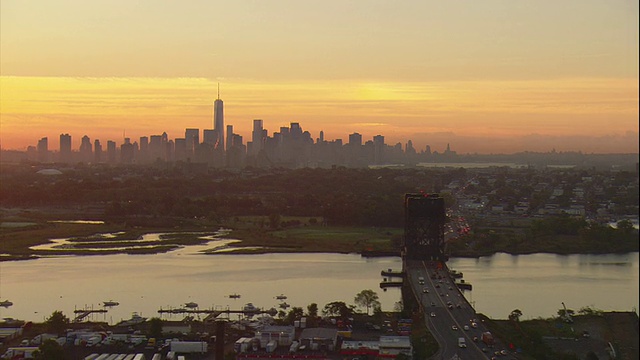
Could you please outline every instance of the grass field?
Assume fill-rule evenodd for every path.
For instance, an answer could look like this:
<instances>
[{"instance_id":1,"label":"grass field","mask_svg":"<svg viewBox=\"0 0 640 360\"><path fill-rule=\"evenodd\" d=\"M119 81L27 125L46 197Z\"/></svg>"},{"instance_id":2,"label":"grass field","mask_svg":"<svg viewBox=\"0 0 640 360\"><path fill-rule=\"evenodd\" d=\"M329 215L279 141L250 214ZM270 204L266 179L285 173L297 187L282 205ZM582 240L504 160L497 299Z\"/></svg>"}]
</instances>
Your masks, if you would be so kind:
<instances>
[{"instance_id":1,"label":"grass field","mask_svg":"<svg viewBox=\"0 0 640 360\"><path fill-rule=\"evenodd\" d=\"M303 226L293 228L275 230L253 229L249 230L245 229L232 232L231 237L243 240L239 246L260 246L264 248L248 251L252 253L277 252L325 252L348 253L367 251L393 251L394 239L402 234L402 229L372 228L316 226Z\"/></svg>"},{"instance_id":2,"label":"grass field","mask_svg":"<svg viewBox=\"0 0 640 360\"><path fill-rule=\"evenodd\" d=\"M0 228L0 254L4 254L0 259L5 260L27 259L32 257L52 253L29 249L33 246L49 243L51 239L68 239L74 249L56 250L56 254L66 254L85 255L96 254L90 249L101 249L101 254L122 252L131 253L155 253L168 251L180 245L198 244L205 242L190 232L203 232L212 233L221 227L233 229L228 237L243 240L237 244L233 244L234 251L225 253L311 252L358 253L364 251L392 251L394 242L398 240L402 233L402 229L343 227L332 227L320 225L323 219L304 217L281 217L279 223L287 226L274 229L269 228L270 222L268 217L245 216L235 218L225 224L213 226L209 223L201 226L194 224L187 227L181 226L154 227L132 226L125 223L110 223L94 224L51 222L40 219L30 219L30 223L22 226L8 226ZM158 241L150 242L134 241L144 234L160 232L171 233ZM112 250L108 247L124 247L133 247L127 250ZM141 246L153 244L158 245L149 249ZM100 234L114 234L106 239Z\"/></svg>"}]
</instances>

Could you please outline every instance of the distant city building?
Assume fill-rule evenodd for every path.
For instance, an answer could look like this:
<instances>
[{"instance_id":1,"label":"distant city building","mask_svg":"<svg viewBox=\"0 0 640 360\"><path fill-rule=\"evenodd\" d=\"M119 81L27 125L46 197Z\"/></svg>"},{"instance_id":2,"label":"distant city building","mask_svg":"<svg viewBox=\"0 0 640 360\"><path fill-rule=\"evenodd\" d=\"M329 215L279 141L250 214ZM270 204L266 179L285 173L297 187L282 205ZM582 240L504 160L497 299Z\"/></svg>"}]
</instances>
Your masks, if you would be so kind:
<instances>
[{"instance_id":1,"label":"distant city building","mask_svg":"<svg viewBox=\"0 0 640 360\"><path fill-rule=\"evenodd\" d=\"M139 154L138 163L147 163L149 160L149 139L147 136L143 136L139 138Z\"/></svg>"},{"instance_id":2,"label":"distant city building","mask_svg":"<svg viewBox=\"0 0 640 360\"><path fill-rule=\"evenodd\" d=\"M362 146L362 135L356 132L357 133L350 134L348 144L354 146Z\"/></svg>"},{"instance_id":3,"label":"distant city building","mask_svg":"<svg viewBox=\"0 0 640 360\"><path fill-rule=\"evenodd\" d=\"M166 146L162 135L150 135L149 148L150 162L154 162L159 160L164 161L166 152Z\"/></svg>"},{"instance_id":4,"label":"distant city building","mask_svg":"<svg viewBox=\"0 0 640 360\"><path fill-rule=\"evenodd\" d=\"M72 162L72 141L71 137L68 133L66 134L60 134L59 160L60 162L64 163L68 163Z\"/></svg>"},{"instance_id":5,"label":"distant city building","mask_svg":"<svg viewBox=\"0 0 640 360\"><path fill-rule=\"evenodd\" d=\"M37 146L38 161L44 163L50 162L49 161L48 139L47 137L43 137L38 141Z\"/></svg>"},{"instance_id":6,"label":"distant city building","mask_svg":"<svg viewBox=\"0 0 640 360\"><path fill-rule=\"evenodd\" d=\"M196 147L200 142L199 135L199 129L191 128L187 128L185 131L185 135L186 147L187 157L193 157L194 152Z\"/></svg>"},{"instance_id":7,"label":"distant city building","mask_svg":"<svg viewBox=\"0 0 640 360\"><path fill-rule=\"evenodd\" d=\"M202 143L207 144L213 146L215 146L219 138L217 130L209 129L204 129L203 132L203 139Z\"/></svg>"},{"instance_id":8,"label":"distant city building","mask_svg":"<svg viewBox=\"0 0 640 360\"><path fill-rule=\"evenodd\" d=\"M126 164L131 164L133 163L134 155L134 145L130 142L130 138L126 138L125 137L124 142L121 146L120 155L121 153L121 163Z\"/></svg>"},{"instance_id":9,"label":"distant city building","mask_svg":"<svg viewBox=\"0 0 640 360\"><path fill-rule=\"evenodd\" d=\"M102 146L99 140L97 138L94 142L94 163L101 163L102 159Z\"/></svg>"},{"instance_id":10,"label":"distant city building","mask_svg":"<svg viewBox=\"0 0 640 360\"><path fill-rule=\"evenodd\" d=\"M217 141L215 142L214 147L224 152L225 147L224 128L224 119L223 102L220 98L219 87L218 83L218 94L217 98L214 102L214 130L216 130L218 135Z\"/></svg>"},{"instance_id":11,"label":"distant city building","mask_svg":"<svg viewBox=\"0 0 640 360\"><path fill-rule=\"evenodd\" d=\"M385 141L384 136L380 135L377 135L373 137L374 150L374 164L379 165L383 164L385 160L384 157L384 153Z\"/></svg>"},{"instance_id":12,"label":"distant city building","mask_svg":"<svg viewBox=\"0 0 640 360\"><path fill-rule=\"evenodd\" d=\"M263 167L329 167L333 166L364 167L372 165L415 164L423 161L453 161L457 155L449 143L441 154L431 152L431 148L428 144L424 151L417 152L412 141L408 140L404 145L399 142L394 145L386 145L384 135L376 135L370 140L363 143L363 137L358 131L348 135L348 142L344 145L342 139L329 140L322 129L315 139L310 132L303 129L300 123L292 122L287 126L282 126L270 136L261 119L254 119L250 142L243 144L243 137L233 132L233 125L227 125L225 134L223 102L218 91L218 97L214 102L213 129L203 129L201 139L199 128L186 128L184 137L170 140L165 131L160 135L140 136L139 142L132 142L128 137L118 149L114 141L108 141L106 148L106 162L113 164L119 161L126 164L145 164L159 162L186 161L218 168L226 167L241 168L246 166ZM99 163L105 160L104 152L98 139L92 144L88 136L84 135L78 154L74 153L71 147L71 134L60 134L60 152L56 159L66 163L76 159L81 161ZM43 161L51 161L46 138L42 138L31 152L26 155L28 159Z\"/></svg>"},{"instance_id":13,"label":"distant city building","mask_svg":"<svg viewBox=\"0 0 640 360\"><path fill-rule=\"evenodd\" d=\"M250 149L251 155L257 155L263 147L264 130L263 127L263 120L259 119L255 119L253 122L252 140Z\"/></svg>"},{"instance_id":14,"label":"distant city building","mask_svg":"<svg viewBox=\"0 0 640 360\"><path fill-rule=\"evenodd\" d=\"M232 140L234 135L233 132L233 125L227 125L226 128L226 145L225 150L228 151L232 146Z\"/></svg>"},{"instance_id":15,"label":"distant city building","mask_svg":"<svg viewBox=\"0 0 640 360\"><path fill-rule=\"evenodd\" d=\"M405 148L405 153L408 154L416 154L416 152L415 148L414 148L411 140L408 140L408 141Z\"/></svg>"},{"instance_id":16,"label":"distant city building","mask_svg":"<svg viewBox=\"0 0 640 360\"><path fill-rule=\"evenodd\" d=\"M108 140L107 143L107 162L111 164L117 163L116 162L116 144L113 140Z\"/></svg>"},{"instance_id":17,"label":"distant city building","mask_svg":"<svg viewBox=\"0 0 640 360\"><path fill-rule=\"evenodd\" d=\"M84 135L81 140L81 144L79 149L80 159L81 162L91 162L93 159L93 155L92 146L90 138L86 135Z\"/></svg>"},{"instance_id":18,"label":"distant city building","mask_svg":"<svg viewBox=\"0 0 640 360\"><path fill-rule=\"evenodd\" d=\"M174 151L174 157L175 161L185 161L187 158L187 152L186 139L184 138L176 138L174 141L175 150Z\"/></svg>"}]
</instances>

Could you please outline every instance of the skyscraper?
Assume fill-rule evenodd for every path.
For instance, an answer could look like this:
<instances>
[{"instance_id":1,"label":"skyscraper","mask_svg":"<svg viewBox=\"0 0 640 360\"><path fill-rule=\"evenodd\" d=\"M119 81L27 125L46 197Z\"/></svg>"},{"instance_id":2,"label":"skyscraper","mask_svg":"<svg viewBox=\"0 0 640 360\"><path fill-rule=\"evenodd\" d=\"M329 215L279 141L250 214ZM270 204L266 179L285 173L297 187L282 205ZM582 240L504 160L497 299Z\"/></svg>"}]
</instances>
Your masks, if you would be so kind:
<instances>
[{"instance_id":1,"label":"skyscraper","mask_svg":"<svg viewBox=\"0 0 640 360\"><path fill-rule=\"evenodd\" d=\"M225 148L224 143L225 143L224 134L224 121L223 106L223 102L220 98L219 89L219 83L218 86L218 96L214 103L214 130L217 130L218 138L215 145L215 149L218 149L224 152Z\"/></svg>"},{"instance_id":2,"label":"skyscraper","mask_svg":"<svg viewBox=\"0 0 640 360\"><path fill-rule=\"evenodd\" d=\"M43 137L38 141L37 146L38 161L42 163L48 162L49 160L48 139L47 137Z\"/></svg>"},{"instance_id":3,"label":"skyscraper","mask_svg":"<svg viewBox=\"0 0 640 360\"><path fill-rule=\"evenodd\" d=\"M81 144L79 149L80 157L80 161L85 162L90 162L93 158L92 149L92 145L90 139L87 135L84 135L81 140Z\"/></svg>"},{"instance_id":4,"label":"skyscraper","mask_svg":"<svg viewBox=\"0 0 640 360\"><path fill-rule=\"evenodd\" d=\"M187 128L185 131L186 147L187 157L192 157L194 153L195 149L199 144L200 143L199 134L199 129L193 128Z\"/></svg>"},{"instance_id":5,"label":"skyscraper","mask_svg":"<svg viewBox=\"0 0 640 360\"><path fill-rule=\"evenodd\" d=\"M217 141L219 137L216 130L208 129L204 129L203 132L203 143L208 145L215 146Z\"/></svg>"},{"instance_id":6,"label":"skyscraper","mask_svg":"<svg viewBox=\"0 0 640 360\"><path fill-rule=\"evenodd\" d=\"M102 146L99 140L97 138L94 142L94 163L100 163L102 160Z\"/></svg>"},{"instance_id":7,"label":"skyscraper","mask_svg":"<svg viewBox=\"0 0 640 360\"><path fill-rule=\"evenodd\" d=\"M112 164L116 162L116 145L115 141L109 140L107 142L107 161Z\"/></svg>"},{"instance_id":8,"label":"skyscraper","mask_svg":"<svg viewBox=\"0 0 640 360\"><path fill-rule=\"evenodd\" d=\"M60 134L60 147L59 152L60 162L64 163L68 163L71 162L72 152L71 136L67 133L68 134Z\"/></svg>"},{"instance_id":9,"label":"skyscraper","mask_svg":"<svg viewBox=\"0 0 640 360\"><path fill-rule=\"evenodd\" d=\"M253 119L252 144L252 148L251 155L257 155L263 147L263 140L264 136L263 125L263 120L259 119Z\"/></svg>"},{"instance_id":10,"label":"skyscraper","mask_svg":"<svg viewBox=\"0 0 640 360\"><path fill-rule=\"evenodd\" d=\"M357 133L350 134L349 137L349 145L356 146L362 146L362 135L356 132Z\"/></svg>"},{"instance_id":11,"label":"skyscraper","mask_svg":"<svg viewBox=\"0 0 640 360\"><path fill-rule=\"evenodd\" d=\"M232 147L233 135L233 125L227 125L226 128L226 144L225 151L227 151Z\"/></svg>"},{"instance_id":12,"label":"skyscraper","mask_svg":"<svg viewBox=\"0 0 640 360\"><path fill-rule=\"evenodd\" d=\"M385 141L384 136L380 135L377 135L373 137L374 150L374 163L377 165L383 164L385 159L384 160Z\"/></svg>"}]
</instances>

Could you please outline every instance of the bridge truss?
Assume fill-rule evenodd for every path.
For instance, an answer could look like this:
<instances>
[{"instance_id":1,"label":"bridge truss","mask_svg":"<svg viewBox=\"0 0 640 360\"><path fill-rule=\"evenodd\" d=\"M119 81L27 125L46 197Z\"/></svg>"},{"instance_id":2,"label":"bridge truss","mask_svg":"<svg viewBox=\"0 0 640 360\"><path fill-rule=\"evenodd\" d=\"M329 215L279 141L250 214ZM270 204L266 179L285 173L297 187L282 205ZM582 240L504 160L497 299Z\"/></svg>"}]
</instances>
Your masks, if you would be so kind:
<instances>
[{"instance_id":1,"label":"bridge truss","mask_svg":"<svg viewBox=\"0 0 640 360\"><path fill-rule=\"evenodd\" d=\"M444 199L437 194L405 194L405 225L403 243L403 254L404 260L429 260L446 261L444 234L444 228L446 217L445 212Z\"/></svg>"}]
</instances>

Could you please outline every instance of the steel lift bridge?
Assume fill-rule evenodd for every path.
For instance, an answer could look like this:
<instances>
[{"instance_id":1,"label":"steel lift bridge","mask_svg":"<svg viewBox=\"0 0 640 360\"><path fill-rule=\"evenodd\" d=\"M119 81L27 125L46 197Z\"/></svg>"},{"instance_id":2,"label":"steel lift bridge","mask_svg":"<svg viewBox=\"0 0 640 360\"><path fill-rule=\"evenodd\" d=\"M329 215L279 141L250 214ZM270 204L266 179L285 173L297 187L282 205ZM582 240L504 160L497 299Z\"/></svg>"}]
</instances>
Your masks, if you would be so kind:
<instances>
[{"instance_id":1,"label":"steel lift bridge","mask_svg":"<svg viewBox=\"0 0 640 360\"><path fill-rule=\"evenodd\" d=\"M418 263L424 261L436 261L443 265L448 258L445 254L445 247L444 226L446 220L444 199L437 194L421 194L405 194L404 204L405 212L405 224L403 240L401 249L402 265L402 271L394 271L390 269L381 273L383 277L394 277L405 278L409 268L409 263ZM388 287L402 287L404 281L389 281L385 278L380 287L384 289Z\"/></svg>"},{"instance_id":2,"label":"steel lift bridge","mask_svg":"<svg viewBox=\"0 0 640 360\"><path fill-rule=\"evenodd\" d=\"M405 194L405 199L404 203L405 211L405 224L402 251L403 267L406 266L406 262L411 260L426 261L428 260L445 262L448 258L445 254L445 243L444 230L446 218L444 200L439 194Z\"/></svg>"}]
</instances>

